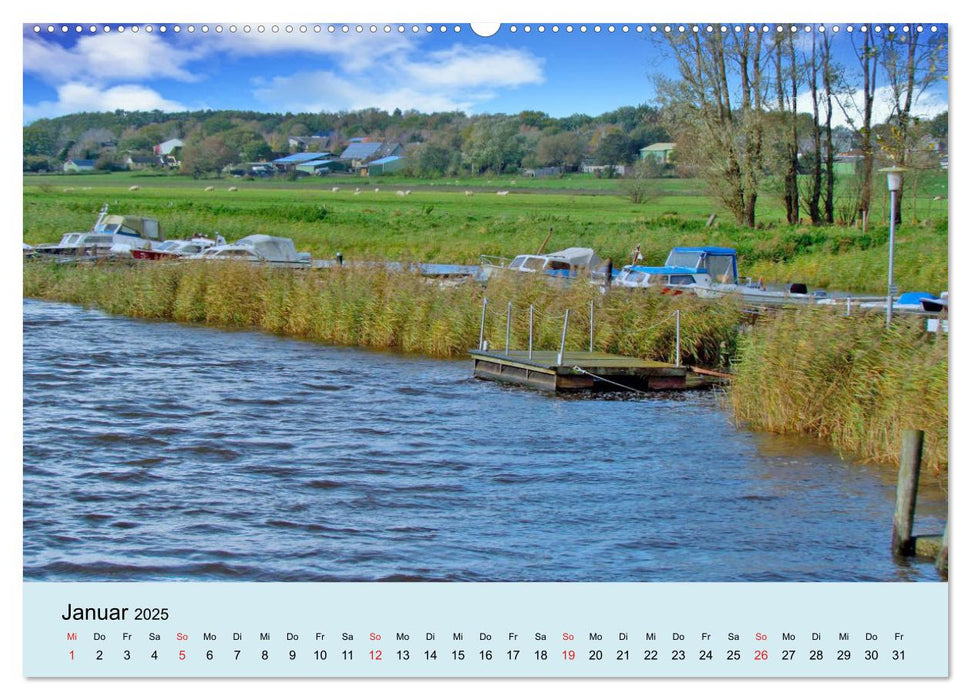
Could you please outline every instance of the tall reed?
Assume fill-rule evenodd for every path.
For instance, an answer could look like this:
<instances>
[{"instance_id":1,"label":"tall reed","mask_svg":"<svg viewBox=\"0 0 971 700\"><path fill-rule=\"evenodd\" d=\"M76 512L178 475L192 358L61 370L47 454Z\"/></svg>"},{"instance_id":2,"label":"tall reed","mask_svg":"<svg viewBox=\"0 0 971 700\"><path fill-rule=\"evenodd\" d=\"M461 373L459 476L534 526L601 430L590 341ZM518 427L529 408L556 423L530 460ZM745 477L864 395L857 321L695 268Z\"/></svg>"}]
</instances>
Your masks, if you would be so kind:
<instances>
[{"instance_id":1,"label":"tall reed","mask_svg":"<svg viewBox=\"0 0 971 700\"><path fill-rule=\"evenodd\" d=\"M322 342L406 351L438 357L458 357L478 344L483 299L488 299L484 337L495 348L505 343L507 305L511 304L510 341L513 348L526 349L529 336L529 305L534 307L534 348L557 349L567 308L572 312L566 341L568 349L586 349L589 343L591 302L594 310L594 349L668 361L675 359L675 310L681 310L681 359L686 363L712 366L732 350L741 312L733 300L706 303L692 297L669 297L649 290L615 291L605 295L598 287L581 282L560 287L539 276L501 275L486 287L476 284L443 285L413 273L389 270L382 266L315 270L275 269L228 263L68 266L30 261L24 268L24 295L98 306L110 312L138 317L253 328Z\"/></svg>"},{"instance_id":2,"label":"tall reed","mask_svg":"<svg viewBox=\"0 0 971 700\"><path fill-rule=\"evenodd\" d=\"M589 343L591 302L594 310L594 349L667 362L675 360L675 311L680 311L680 354L683 364L715 367L734 354L734 379L727 398L737 421L762 430L813 435L845 452L887 463L896 462L901 429L913 427L926 431L926 461L934 471L946 471L948 410L947 336L926 335L917 319L899 319L890 330L883 329L882 317L845 317L831 310L809 308L772 314L751 327L743 324L743 314L734 299L711 301L689 296L667 296L651 290L612 290L609 294L582 282L560 287L537 275L501 274L486 287L472 283L444 286L415 274L389 270L382 266L311 270L277 269L230 263L146 264L75 267L30 261L24 264L23 296L79 303L130 316L250 328L331 344L355 345L449 358L461 357L478 344L483 303L487 298L484 337L494 349L504 347L509 304L510 346L525 350L529 336L529 306L534 306L534 349L558 349L565 311L570 310L566 349L586 349Z\"/></svg>"},{"instance_id":3,"label":"tall reed","mask_svg":"<svg viewBox=\"0 0 971 700\"><path fill-rule=\"evenodd\" d=\"M926 333L919 318L898 318L888 330L881 315L848 317L831 310L809 308L776 315L757 324L740 338L730 401L736 420L762 430L813 435L846 452L885 463L898 463L901 430L911 427L925 431L925 464L936 473L945 472L948 464L948 336Z\"/></svg>"}]
</instances>

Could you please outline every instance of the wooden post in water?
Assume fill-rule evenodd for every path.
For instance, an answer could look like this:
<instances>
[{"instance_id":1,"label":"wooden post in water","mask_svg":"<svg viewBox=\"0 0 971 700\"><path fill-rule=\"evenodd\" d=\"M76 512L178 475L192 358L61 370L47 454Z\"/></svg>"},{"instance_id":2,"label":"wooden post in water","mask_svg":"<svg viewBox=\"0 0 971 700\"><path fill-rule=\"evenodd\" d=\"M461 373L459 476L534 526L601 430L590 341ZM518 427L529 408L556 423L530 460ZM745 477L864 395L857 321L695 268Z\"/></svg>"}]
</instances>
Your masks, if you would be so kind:
<instances>
[{"instance_id":1,"label":"wooden post in water","mask_svg":"<svg viewBox=\"0 0 971 700\"><path fill-rule=\"evenodd\" d=\"M566 309L564 317L563 327L562 329L560 346L557 358L557 364L563 366L563 361L568 322L570 310Z\"/></svg>"},{"instance_id":2,"label":"wooden post in water","mask_svg":"<svg viewBox=\"0 0 971 700\"><path fill-rule=\"evenodd\" d=\"M892 550L895 555L912 555L914 551L914 543L912 533L917 496L924 435L923 431L907 429L902 433L901 453L892 536Z\"/></svg>"},{"instance_id":3,"label":"wooden post in water","mask_svg":"<svg viewBox=\"0 0 971 700\"><path fill-rule=\"evenodd\" d=\"M480 324L480 332L478 349L483 351L484 333L484 329L486 318L486 313L487 309L488 301L486 297L484 297Z\"/></svg>"},{"instance_id":4,"label":"wooden post in water","mask_svg":"<svg viewBox=\"0 0 971 700\"><path fill-rule=\"evenodd\" d=\"M948 576L948 551L949 547L948 534L948 522L945 526L941 541L941 548L935 563L939 573L945 576Z\"/></svg>"},{"instance_id":5,"label":"wooden post in water","mask_svg":"<svg viewBox=\"0 0 971 700\"><path fill-rule=\"evenodd\" d=\"M530 305L529 310L529 330L528 353L528 359L532 360L533 354L533 341L534 307L533 305Z\"/></svg>"},{"instance_id":6,"label":"wooden post in water","mask_svg":"<svg viewBox=\"0 0 971 700\"><path fill-rule=\"evenodd\" d=\"M507 311L505 345L505 354L509 355L510 335L512 306L512 303L508 301L507 306Z\"/></svg>"}]
</instances>

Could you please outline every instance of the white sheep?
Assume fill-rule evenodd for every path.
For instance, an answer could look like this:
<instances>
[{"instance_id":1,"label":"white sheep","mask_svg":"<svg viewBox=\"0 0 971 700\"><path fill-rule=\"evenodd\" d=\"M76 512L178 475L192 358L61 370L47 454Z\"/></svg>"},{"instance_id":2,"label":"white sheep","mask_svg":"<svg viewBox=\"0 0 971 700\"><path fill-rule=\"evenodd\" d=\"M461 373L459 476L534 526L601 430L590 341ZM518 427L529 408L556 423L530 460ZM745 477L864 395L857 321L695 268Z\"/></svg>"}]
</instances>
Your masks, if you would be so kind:
<instances>
[{"instance_id":1,"label":"white sheep","mask_svg":"<svg viewBox=\"0 0 971 700\"><path fill-rule=\"evenodd\" d=\"M139 186L137 185L133 185L128 188L130 192L131 191L137 191L139 190Z\"/></svg>"},{"instance_id":2,"label":"white sheep","mask_svg":"<svg viewBox=\"0 0 971 700\"><path fill-rule=\"evenodd\" d=\"M205 189L206 192L210 192L214 191L214 186L207 186Z\"/></svg>"},{"instance_id":3,"label":"white sheep","mask_svg":"<svg viewBox=\"0 0 971 700\"><path fill-rule=\"evenodd\" d=\"M400 197L404 197L405 196L405 192L400 190L396 192L396 195Z\"/></svg>"},{"instance_id":4,"label":"white sheep","mask_svg":"<svg viewBox=\"0 0 971 700\"><path fill-rule=\"evenodd\" d=\"M509 194L509 191L497 191L496 195L497 194L499 196L505 196Z\"/></svg>"},{"instance_id":5,"label":"white sheep","mask_svg":"<svg viewBox=\"0 0 971 700\"><path fill-rule=\"evenodd\" d=\"M332 192L338 192L340 188L336 186L332 187Z\"/></svg>"},{"instance_id":6,"label":"white sheep","mask_svg":"<svg viewBox=\"0 0 971 700\"><path fill-rule=\"evenodd\" d=\"M379 188L375 187L374 189L374 193L375 191L376 193L380 191Z\"/></svg>"},{"instance_id":7,"label":"white sheep","mask_svg":"<svg viewBox=\"0 0 971 700\"><path fill-rule=\"evenodd\" d=\"M475 194L471 191L466 190L464 193L466 197L471 197Z\"/></svg>"},{"instance_id":8,"label":"white sheep","mask_svg":"<svg viewBox=\"0 0 971 700\"><path fill-rule=\"evenodd\" d=\"M230 192L234 192L238 191L238 188L236 186L232 186L228 188L229 193Z\"/></svg>"},{"instance_id":9,"label":"white sheep","mask_svg":"<svg viewBox=\"0 0 971 700\"><path fill-rule=\"evenodd\" d=\"M405 193L406 196L411 194L411 190L406 190Z\"/></svg>"}]
</instances>

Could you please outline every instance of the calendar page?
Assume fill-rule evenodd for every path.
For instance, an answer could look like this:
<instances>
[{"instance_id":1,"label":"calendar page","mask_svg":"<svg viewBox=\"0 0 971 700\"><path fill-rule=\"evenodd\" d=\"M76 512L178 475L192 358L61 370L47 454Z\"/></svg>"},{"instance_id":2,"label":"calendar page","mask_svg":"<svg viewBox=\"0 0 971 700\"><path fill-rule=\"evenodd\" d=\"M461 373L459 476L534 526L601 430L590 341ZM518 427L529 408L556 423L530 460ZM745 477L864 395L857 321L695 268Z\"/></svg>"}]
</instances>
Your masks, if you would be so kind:
<instances>
[{"instance_id":1,"label":"calendar page","mask_svg":"<svg viewBox=\"0 0 971 700\"><path fill-rule=\"evenodd\" d=\"M75 8L68 22L26 20L22 27L23 675L28 678L947 678L949 674L949 27L947 22L767 22L736 8L737 21L650 22L648 8L605 22L308 21L195 21L115 22ZM913 7L888 19L914 20L929 10Z\"/></svg>"}]
</instances>

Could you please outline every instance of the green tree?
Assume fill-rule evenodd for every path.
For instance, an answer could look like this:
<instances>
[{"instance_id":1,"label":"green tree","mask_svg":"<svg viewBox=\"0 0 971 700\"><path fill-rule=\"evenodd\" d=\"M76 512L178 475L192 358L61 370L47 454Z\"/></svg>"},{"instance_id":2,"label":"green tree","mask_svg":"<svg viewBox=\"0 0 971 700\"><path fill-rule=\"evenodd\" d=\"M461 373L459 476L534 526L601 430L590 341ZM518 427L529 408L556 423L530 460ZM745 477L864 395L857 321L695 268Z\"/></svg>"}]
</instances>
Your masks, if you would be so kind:
<instances>
[{"instance_id":1,"label":"green tree","mask_svg":"<svg viewBox=\"0 0 971 700\"><path fill-rule=\"evenodd\" d=\"M634 158L634 153L632 141L627 135L619 131L614 131L604 135L600 140L595 152L597 162L604 165L630 164Z\"/></svg>"},{"instance_id":2,"label":"green tree","mask_svg":"<svg viewBox=\"0 0 971 700\"><path fill-rule=\"evenodd\" d=\"M498 175L508 169L518 167L523 156L522 140L517 119L506 117L489 117L476 122L472 127L466 145L466 155L473 169L478 172L490 170Z\"/></svg>"},{"instance_id":3,"label":"green tree","mask_svg":"<svg viewBox=\"0 0 971 700\"><path fill-rule=\"evenodd\" d=\"M182 170L197 178L214 171L218 177L224 167L236 161L238 152L230 146L221 134L188 140L183 148L182 161Z\"/></svg>"},{"instance_id":4,"label":"green tree","mask_svg":"<svg viewBox=\"0 0 971 700\"><path fill-rule=\"evenodd\" d=\"M539 165L561 167L565 169L576 169L579 165L584 154L584 141L579 135L573 132L564 132L542 137L538 142L536 148L536 158Z\"/></svg>"}]
</instances>

